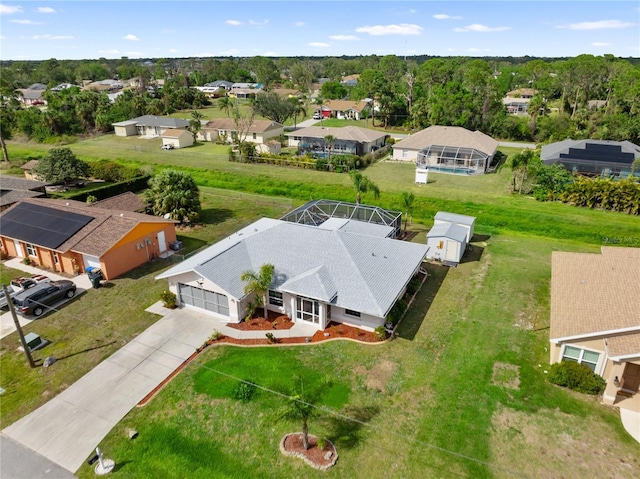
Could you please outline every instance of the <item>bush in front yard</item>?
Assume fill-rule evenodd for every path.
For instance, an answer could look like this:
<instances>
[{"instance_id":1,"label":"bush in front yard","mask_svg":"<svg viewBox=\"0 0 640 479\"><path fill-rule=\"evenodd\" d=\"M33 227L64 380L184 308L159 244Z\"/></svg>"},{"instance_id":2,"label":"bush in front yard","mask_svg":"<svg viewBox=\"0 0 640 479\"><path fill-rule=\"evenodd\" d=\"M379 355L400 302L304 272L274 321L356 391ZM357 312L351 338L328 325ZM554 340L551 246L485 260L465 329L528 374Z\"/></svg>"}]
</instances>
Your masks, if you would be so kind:
<instances>
[{"instance_id":1,"label":"bush in front yard","mask_svg":"<svg viewBox=\"0 0 640 479\"><path fill-rule=\"evenodd\" d=\"M172 309L176 308L176 303L177 299L176 295L172 292L168 290L166 290L161 293L160 298L163 303L164 307Z\"/></svg>"},{"instance_id":2,"label":"bush in front yard","mask_svg":"<svg viewBox=\"0 0 640 479\"><path fill-rule=\"evenodd\" d=\"M592 372L590 368L584 365L571 361L562 361L562 362L551 365L548 376L550 382L557 385L567 387L582 393L597 395L603 392L606 384L604 379L600 376Z\"/></svg>"}]
</instances>

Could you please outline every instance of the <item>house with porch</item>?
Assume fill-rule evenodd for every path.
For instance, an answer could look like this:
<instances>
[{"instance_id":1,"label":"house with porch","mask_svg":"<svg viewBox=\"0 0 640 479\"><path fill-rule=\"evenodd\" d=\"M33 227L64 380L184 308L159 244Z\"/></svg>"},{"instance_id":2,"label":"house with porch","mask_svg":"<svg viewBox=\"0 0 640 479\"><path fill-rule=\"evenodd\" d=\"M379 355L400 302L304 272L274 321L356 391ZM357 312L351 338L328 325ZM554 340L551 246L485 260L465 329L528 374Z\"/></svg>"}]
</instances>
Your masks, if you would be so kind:
<instances>
[{"instance_id":1,"label":"house with porch","mask_svg":"<svg viewBox=\"0 0 640 479\"><path fill-rule=\"evenodd\" d=\"M244 141L260 144L265 144L271 139L278 137L284 133L284 125L268 120L254 120L250 123L246 120L241 119L238 123L234 120L230 118L217 118L211 120L204 124L202 128L198 133L198 139L205 141L231 143L235 142L238 137L242 136Z\"/></svg>"},{"instance_id":2,"label":"house with porch","mask_svg":"<svg viewBox=\"0 0 640 479\"><path fill-rule=\"evenodd\" d=\"M148 261L167 253L171 243L176 242L175 221L122 209L109 209L71 200L65 200L32 198L20 201L0 215L0 242L3 252L9 256L28 259L31 264L51 269L52 271L74 275L85 271L90 267L100 268L105 279L113 279Z\"/></svg>"},{"instance_id":3,"label":"house with porch","mask_svg":"<svg viewBox=\"0 0 640 479\"><path fill-rule=\"evenodd\" d=\"M358 102L350 100L328 100L322 104L322 105L318 110L323 117L327 118L331 117L341 119L349 119L358 120L364 118L367 112L370 110L371 104L364 100L358 101Z\"/></svg>"},{"instance_id":4,"label":"house with porch","mask_svg":"<svg viewBox=\"0 0 640 479\"><path fill-rule=\"evenodd\" d=\"M160 137L165 130L174 129L180 129L185 130L189 125L189 120L159 116L146 115L129 120L111 124L114 127L115 135L124 137L131 136Z\"/></svg>"},{"instance_id":5,"label":"house with porch","mask_svg":"<svg viewBox=\"0 0 640 479\"><path fill-rule=\"evenodd\" d=\"M383 132L354 126L340 127L332 127L313 126L302 128L286 134L289 139L289 146L297 146L299 155L308 152L326 154L347 154L364 155L384 146L389 135ZM330 145L325 139L329 136L334 137Z\"/></svg>"},{"instance_id":6,"label":"house with porch","mask_svg":"<svg viewBox=\"0 0 640 479\"><path fill-rule=\"evenodd\" d=\"M271 264L276 268L268 294L268 310L287 315L294 321L308 324L322 330L332 321L372 330L384 324L392 307L403 295L410 280L418 273L427 250L427 245L401 241L391 238L396 225L371 221L383 217L373 215L370 210L375 208L362 205L333 205L332 210L346 213L326 217L309 210L318 205L311 201L306 215L301 211L284 219L263 218L155 277L169 281L169 289L176 294L180 306L197 309L230 323L237 323L244 319L253 296L245 293L241 275L248 271L257 272L264 264Z\"/></svg>"},{"instance_id":7,"label":"house with porch","mask_svg":"<svg viewBox=\"0 0 640 479\"><path fill-rule=\"evenodd\" d=\"M595 373L603 377L607 382L603 397L603 403L640 413L640 396L638 392L640 384L640 305L638 298L640 279L640 248L611 247L603 246L600 253L577 253L552 251L550 327L549 331L550 349L550 363L573 361L586 365Z\"/></svg>"}]
</instances>

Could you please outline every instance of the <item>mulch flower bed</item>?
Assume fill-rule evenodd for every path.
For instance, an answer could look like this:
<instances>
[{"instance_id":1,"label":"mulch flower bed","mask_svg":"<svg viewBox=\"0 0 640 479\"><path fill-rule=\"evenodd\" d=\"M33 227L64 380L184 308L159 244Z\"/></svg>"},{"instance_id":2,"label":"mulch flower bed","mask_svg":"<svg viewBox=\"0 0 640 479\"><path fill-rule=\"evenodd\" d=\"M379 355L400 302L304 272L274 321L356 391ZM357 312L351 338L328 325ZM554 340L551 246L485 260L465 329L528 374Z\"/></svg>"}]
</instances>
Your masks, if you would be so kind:
<instances>
[{"instance_id":1,"label":"mulch flower bed","mask_svg":"<svg viewBox=\"0 0 640 479\"><path fill-rule=\"evenodd\" d=\"M239 330L248 331L262 330L266 331L273 330L283 330L292 328L294 323L292 322L288 316L281 314L272 314L269 312L269 318L265 319L264 317L257 317L237 323L231 323L226 326Z\"/></svg>"},{"instance_id":2,"label":"mulch flower bed","mask_svg":"<svg viewBox=\"0 0 640 479\"><path fill-rule=\"evenodd\" d=\"M301 433L292 433L284 436L280 443L280 450L285 455L298 457L302 459L308 464L317 469L325 470L331 467L336 463L338 456L335 447L331 442L327 440L324 449L318 448L318 437L308 434L309 449L305 449L303 445Z\"/></svg>"}]
</instances>

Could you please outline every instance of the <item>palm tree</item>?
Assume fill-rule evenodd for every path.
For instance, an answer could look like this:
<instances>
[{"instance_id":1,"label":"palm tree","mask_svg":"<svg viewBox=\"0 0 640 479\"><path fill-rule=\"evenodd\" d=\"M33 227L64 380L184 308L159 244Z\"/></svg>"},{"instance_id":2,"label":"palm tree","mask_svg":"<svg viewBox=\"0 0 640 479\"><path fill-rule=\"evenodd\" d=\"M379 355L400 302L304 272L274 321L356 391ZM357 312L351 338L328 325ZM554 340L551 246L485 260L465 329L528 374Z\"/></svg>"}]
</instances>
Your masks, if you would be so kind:
<instances>
[{"instance_id":1,"label":"palm tree","mask_svg":"<svg viewBox=\"0 0 640 479\"><path fill-rule=\"evenodd\" d=\"M226 111L228 118L230 117L230 111L232 108L232 104L231 99L227 96L225 96L218 99L218 109Z\"/></svg>"},{"instance_id":2,"label":"palm tree","mask_svg":"<svg viewBox=\"0 0 640 479\"><path fill-rule=\"evenodd\" d=\"M326 147L328 151L329 159L331 158L331 152L335 141L335 137L333 135L329 134L324 137Z\"/></svg>"},{"instance_id":3,"label":"palm tree","mask_svg":"<svg viewBox=\"0 0 640 479\"><path fill-rule=\"evenodd\" d=\"M241 274L241 281L246 282L244 289L245 294L256 294L259 303L261 302L264 307L264 317L266 320L268 316L267 307L267 294L273 279L275 268L272 264L267 263L261 266L259 271L256 273L252 271L247 271Z\"/></svg>"},{"instance_id":4,"label":"palm tree","mask_svg":"<svg viewBox=\"0 0 640 479\"><path fill-rule=\"evenodd\" d=\"M297 127L297 117L301 115L303 118L307 115L307 111L304 106L296 97L292 97L290 100L293 105L292 116L293 114L294 122L294 129L298 128Z\"/></svg>"},{"instance_id":5,"label":"palm tree","mask_svg":"<svg viewBox=\"0 0 640 479\"><path fill-rule=\"evenodd\" d=\"M201 120L203 116L199 111L193 110L191 114L191 118L189 121L189 131L193 134L194 143L196 142L196 138L199 131L201 130L202 126Z\"/></svg>"},{"instance_id":6,"label":"palm tree","mask_svg":"<svg viewBox=\"0 0 640 479\"><path fill-rule=\"evenodd\" d=\"M282 419L302 422L302 440L305 450L309 449L308 434L308 422L311 417L315 415L316 410L309 396L305 394L302 382L301 383L300 392L291 394L287 403L286 409L280 417Z\"/></svg>"},{"instance_id":7,"label":"palm tree","mask_svg":"<svg viewBox=\"0 0 640 479\"><path fill-rule=\"evenodd\" d=\"M361 194L371 191L376 199L380 197L380 191L378 187L369 179L356 170L351 170L349 174L357 193L356 203L359 205L361 201Z\"/></svg>"},{"instance_id":8,"label":"palm tree","mask_svg":"<svg viewBox=\"0 0 640 479\"><path fill-rule=\"evenodd\" d=\"M415 198L414 194L410 192L403 192L402 194L403 206L405 210L405 234L407 231L407 227L409 215L411 213L413 205Z\"/></svg>"}]
</instances>

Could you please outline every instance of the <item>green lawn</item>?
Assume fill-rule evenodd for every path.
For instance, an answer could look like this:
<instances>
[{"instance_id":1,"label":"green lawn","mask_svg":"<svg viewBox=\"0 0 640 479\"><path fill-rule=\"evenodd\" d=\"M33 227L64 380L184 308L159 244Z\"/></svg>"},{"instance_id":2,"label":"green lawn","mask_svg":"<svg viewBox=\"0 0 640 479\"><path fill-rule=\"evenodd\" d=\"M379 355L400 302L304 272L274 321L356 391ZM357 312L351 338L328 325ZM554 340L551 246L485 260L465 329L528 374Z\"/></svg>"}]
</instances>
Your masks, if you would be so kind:
<instances>
[{"instance_id":1,"label":"green lawn","mask_svg":"<svg viewBox=\"0 0 640 479\"><path fill-rule=\"evenodd\" d=\"M575 477L598 477L594 472L628 478L636 477L635 466L627 468L640 455L640 446L626 435L619 423L618 413L588 398L548 384L543 371L548 358L547 341L550 252L556 250L597 252L597 248L535 238L496 235L477 243L472 256L455 270L429 265L429 279L399 329L399 337L385 344L364 345L339 340L317 345L279 348L240 348L225 346L209 347L146 406L132 411L104 440L100 447L123 466L114 473L116 477L265 477L324 477L298 460L280 455L277 444L284 434L300 430L298 423L277 421L285 399L261 389L249 403L243 403L231 397L237 383L226 375L248 380L274 391L287 391L302 378L312 391L322 385L326 393L317 403L340 415L321 410L310 423L310 433L328 438L336 444L340 458L330 475L353 478L424 477L513 477L509 471L528 477L553 477L560 471L573 470ZM604 445L614 464L590 453ZM506 365L513 368L513 374L494 375L494 368ZM141 434L134 442L126 438L125 428L134 428ZM93 477L92 469L84 465L78 472L80 477ZM505 382L516 377L520 384L515 386Z\"/></svg>"},{"instance_id":2,"label":"green lawn","mask_svg":"<svg viewBox=\"0 0 640 479\"><path fill-rule=\"evenodd\" d=\"M5 427L39 406L74 382L100 362L109 356L159 318L143 310L160 299L159 295L166 287L166 282L154 280L155 275L172 264L164 260L154 260L108 283L108 287L89 290L56 312L33 322L24 328L25 333L33 331L52 343L33 354L39 366L48 355L59 359L51 368L30 369L24 354L15 350L20 343L16 332L0 340L0 384L6 391L0 398L1 403L0 420L1 427ZM178 232L187 252L192 252L228 235L261 216L278 217L292 207L288 199L269 198L202 187L203 218L208 224ZM8 282L11 278L26 274L21 271L9 269L0 263L1 282Z\"/></svg>"}]
</instances>

